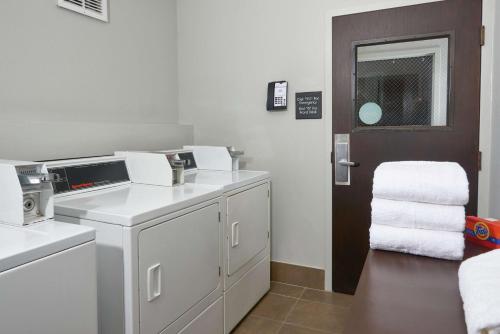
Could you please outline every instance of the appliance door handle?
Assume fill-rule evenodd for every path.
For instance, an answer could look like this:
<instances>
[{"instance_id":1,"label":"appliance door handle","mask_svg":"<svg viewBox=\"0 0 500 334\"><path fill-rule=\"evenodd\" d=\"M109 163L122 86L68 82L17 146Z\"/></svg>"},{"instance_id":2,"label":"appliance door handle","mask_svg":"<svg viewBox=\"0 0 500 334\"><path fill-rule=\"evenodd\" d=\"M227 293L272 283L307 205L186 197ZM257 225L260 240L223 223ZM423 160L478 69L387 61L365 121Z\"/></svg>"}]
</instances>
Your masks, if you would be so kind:
<instances>
[{"instance_id":1,"label":"appliance door handle","mask_svg":"<svg viewBox=\"0 0 500 334\"><path fill-rule=\"evenodd\" d=\"M231 226L231 235L232 233L231 244L232 248L239 246L239 222L233 222Z\"/></svg>"},{"instance_id":2,"label":"appliance door handle","mask_svg":"<svg viewBox=\"0 0 500 334\"><path fill-rule=\"evenodd\" d=\"M148 268L147 273L147 297L149 303L156 299L161 295L161 264L159 263Z\"/></svg>"}]
</instances>

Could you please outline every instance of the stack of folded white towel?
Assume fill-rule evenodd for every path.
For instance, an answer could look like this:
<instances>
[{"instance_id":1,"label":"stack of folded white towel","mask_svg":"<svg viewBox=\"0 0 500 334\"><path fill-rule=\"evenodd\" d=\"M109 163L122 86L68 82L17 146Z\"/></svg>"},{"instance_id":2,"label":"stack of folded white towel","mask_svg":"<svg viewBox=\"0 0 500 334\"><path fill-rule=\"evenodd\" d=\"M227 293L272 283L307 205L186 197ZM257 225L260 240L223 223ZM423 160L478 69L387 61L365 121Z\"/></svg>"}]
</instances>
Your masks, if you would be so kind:
<instances>
[{"instance_id":1,"label":"stack of folded white towel","mask_svg":"<svg viewBox=\"0 0 500 334\"><path fill-rule=\"evenodd\" d=\"M463 259L464 245L465 212L464 207L468 202L468 180L465 172L459 164L450 162L409 161L381 163L375 170L373 186L372 217L372 224L370 230L370 248L395 251L453 260Z\"/></svg>"},{"instance_id":2,"label":"stack of folded white towel","mask_svg":"<svg viewBox=\"0 0 500 334\"><path fill-rule=\"evenodd\" d=\"M469 334L500 334L500 250L496 250L468 259L461 264L459 271L459 286L464 305L464 310L467 327Z\"/></svg>"}]
</instances>

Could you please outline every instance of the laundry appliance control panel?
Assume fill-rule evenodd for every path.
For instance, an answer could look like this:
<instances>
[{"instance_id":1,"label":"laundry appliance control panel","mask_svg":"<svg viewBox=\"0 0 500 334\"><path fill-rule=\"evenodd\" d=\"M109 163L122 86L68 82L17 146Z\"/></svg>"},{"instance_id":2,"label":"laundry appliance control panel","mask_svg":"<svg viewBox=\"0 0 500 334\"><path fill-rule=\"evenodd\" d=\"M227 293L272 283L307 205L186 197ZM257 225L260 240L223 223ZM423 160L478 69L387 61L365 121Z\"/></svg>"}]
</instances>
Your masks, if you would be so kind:
<instances>
[{"instance_id":1,"label":"laundry appliance control panel","mask_svg":"<svg viewBox=\"0 0 500 334\"><path fill-rule=\"evenodd\" d=\"M48 169L49 173L53 173L59 175L58 179L53 181L54 193L57 194L81 190L120 183L131 181L130 180L126 165L124 160L118 160L116 161L98 162L89 164L73 165L49 168Z\"/></svg>"}]
</instances>

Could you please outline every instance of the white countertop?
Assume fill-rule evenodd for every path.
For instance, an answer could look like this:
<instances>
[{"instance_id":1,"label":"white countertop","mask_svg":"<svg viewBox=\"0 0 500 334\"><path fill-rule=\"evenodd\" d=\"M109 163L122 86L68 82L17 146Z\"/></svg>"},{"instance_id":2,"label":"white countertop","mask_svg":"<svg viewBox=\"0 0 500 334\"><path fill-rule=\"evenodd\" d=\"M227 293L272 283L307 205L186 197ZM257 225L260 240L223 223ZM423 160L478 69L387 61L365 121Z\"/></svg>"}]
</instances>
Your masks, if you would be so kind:
<instances>
[{"instance_id":1,"label":"white countertop","mask_svg":"<svg viewBox=\"0 0 500 334\"><path fill-rule=\"evenodd\" d=\"M232 171L200 170L197 170L195 171L191 171L185 175L185 183L187 184L191 183L195 184L218 185L223 187L225 193L241 187L257 182L265 180L270 178L270 173L265 171L250 171L246 170Z\"/></svg>"},{"instance_id":2,"label":"white countertop","mask_svg":"<svg viewBox=\"0 0 500 334\"><path fill-rule=\"evenodd\" d=\"M139 184L128 184L119 186L72 195L55 197L55 214L125 226L133 226L186 208L218 197L222 195L222 188L218 186L192 184L170 187Z\"/></svg>"},{"instance_id":3,"label":"white countertop","mask_svg":"<svg viewBox=\"0 0 500 334\"><path fill-rule=\"evenodd\" d=\"M31 262L56 253L96 239L95 238L95 230L91 227L59 222L52 220L48 220L23 227L0 224L0 272Z\"/></svg>"}]
</instances>

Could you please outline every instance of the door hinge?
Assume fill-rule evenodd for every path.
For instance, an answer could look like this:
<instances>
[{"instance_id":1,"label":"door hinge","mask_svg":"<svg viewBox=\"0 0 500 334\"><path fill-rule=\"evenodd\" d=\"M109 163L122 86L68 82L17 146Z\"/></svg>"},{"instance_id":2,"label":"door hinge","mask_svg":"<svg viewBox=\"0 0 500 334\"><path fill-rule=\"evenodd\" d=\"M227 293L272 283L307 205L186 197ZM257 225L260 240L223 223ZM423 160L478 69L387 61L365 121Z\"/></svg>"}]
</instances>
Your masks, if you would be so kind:
<instances>
[{"instance_id":1,"label":"door hinge","mask_svg":"<svg viewBox=\"0 0 500 334\"><path fill-rule=\"evenodd\" d=\"M330 157L330 163L333 164L334 160L334 154L335 153L331 152Z\"/></svg>"},{"instance_id":2,"label":"door hinge","mask_svg":"<svg viewBox=\"0 0 500 334\"><path fill-rule=\"evenodd\" d=\"M481 28L480 35L480 45L483 46L485 45L485 27L484 24Z\"/></svg>"},{"instance_id":3,"label":"door hinge","mask_svg":"<svg viewBox=\"0 0 500 334\"><path fill-rule=\"evenodd\" d=\"M221 276L221 267L219 265L219 276Z\"/></svg>"},{"instance_id":4,"label":"door hinge","mask_svg":"<svg viewBox=\"0 0 500 334\"><path fill-rule=\"evenodd\" d=\"M481 171L482 169L482 153L480 150L478 153L478 170Z\"/></svg>"},{"instance_id":5,"label":"door hinge","mask_svg":"<svg viewBox=\"0 0 500 334\"><path fill-rule=\"evenodd\" d=\"M220 223L221 221L221 213L219 210L218 215L218 219Z\"/></svg>"},{"instance_id":6,"label":"door hinge","mask_svg":"<svg viewBox=\"0 0 500 334\"><path fill-rule=\"evenodd\" d=\"M270 239L270 231L268 231L267 234L268 239Z\"/></svg>"},{"instance_id":7,"label":"door hinge","mask_svg":"<svg viewBox=\"0 0 500 334\"><path fill-rule=\"evenodd\" d=\"M268 189L268 199L270 196L270 189Z\"/></svg>"}]
</instances>

